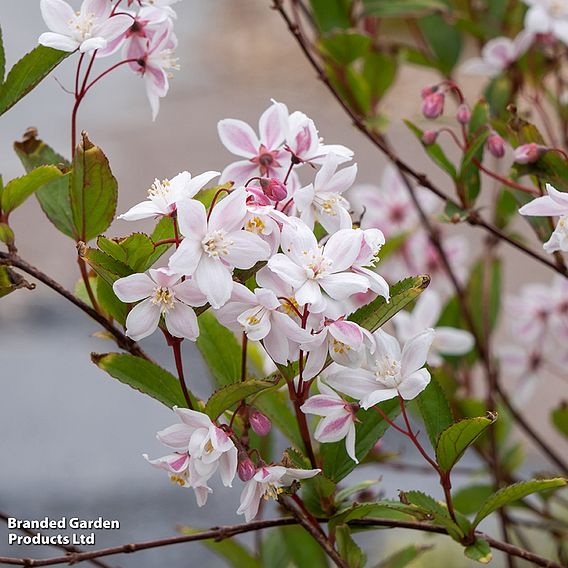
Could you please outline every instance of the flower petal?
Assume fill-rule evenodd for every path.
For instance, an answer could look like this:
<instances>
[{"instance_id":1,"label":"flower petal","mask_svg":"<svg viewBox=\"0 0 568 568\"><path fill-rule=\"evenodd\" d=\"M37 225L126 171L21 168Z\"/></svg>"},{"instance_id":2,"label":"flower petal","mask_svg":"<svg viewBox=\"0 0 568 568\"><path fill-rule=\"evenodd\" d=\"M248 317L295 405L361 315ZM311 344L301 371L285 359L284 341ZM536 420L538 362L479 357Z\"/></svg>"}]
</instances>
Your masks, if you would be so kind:
<instances>
[{"instance_id":1,"label":"flower petal","mask_svg":"<svg viewBox=\"0 0 568 568\"><path fill-rule=\"evenodd\" d=\"M224 258L228 263L235 267L242 269L248 269L255 265L258 261L267 260L270 256L271 250L269 245L257 235L247 231L242 230L231 232L226 238L231 241L231 245L228 250L228 254Z\"/></svg>"},{"instance_id":2,"label":"flower petal","mask_svg":"<svg viewBox=\"0 0 568 568\"><path fill-rule=\"evenodd\" d=\"M423 331L406 343L402 351L401 364L401 377L405 378L424 366L427 358L428 352L435 336L435 331L430 328Z\"/></svg>"},{"instance_id":3,"label":"flower petal","mask_svg":"<svg viewBox=\"0 0 568 568\"><path fill-rule=\"evenodd\" d=\"M416 371L406 378L398 386L398 391L404 400L412 400L426 388L430 381L431 376L427 369L421 369Z\"/></svg>"},{"instance_id":4,"label":"flower petal","mask_svg":"<svg viewBox=\"0 0 568 568\"><path fill-rule=\"evenodd\" d=\"M119 219L129 221L134 221L149 218L153 218L157 216L167 214L167 211L162 210L156 203L150 200L146 200L134 206L126 212L116 217Z\"/></svg>"},{"instance_id":5,"label":"flower petal","mask_svg":"<svg viewBox=\"0 0 568 568\"><path fill-rule=\"evenodd\" d=\"M174 337L185 338L191 341L195 341L199 335L199 328L196 314L192 308L181 302L174 302L174 306L166 312L164 317L166 326L168 330Z\"/></svg>"},{"instance_id":6,"label":"flower petal","mask_svg":"<svg viewBox=\"0 0 568 568\"><path fill-rule=\"evenodd\" d=\"M222 143L230 152L236 155L245 157L250 159L257 155L260 144L258 138L250 126L246 123L240 120L232 119L225 119L218 122L218 132Z\"/></svg>"},{"instance_id":7,"label":"flower petal","mask_svg":"<svg viewBox=\"0 0 568 568\"><path fill-rule=\"evenodd\" d=\"M149 276L144 273L136 273L120 279L114 282L113 287L114 292L121 302L129 303L136 302L152 295L156 285Z\"/></svg>"},{"instance_id":8,"label":"flower petal","mask_svg":"<svg viewBox=\"0 0 568 568\"><path fill-rule=\"evenodd\" d=\"M42 16L48 28L57 34L68 35L70 32L70 22L74 20L75 17L75 13L71 6L66 2L62 0L41 0L40 5Z\"/></svg>"},{"instance_id":9,"label":"flower petal","mask_svg":"<svg viewBox=\"0 0 568 568\"><path fill-rule=\"evenodd\" d=\"M244 188L240 188L231 192L228 196L218 202L210 213L210 217L208 223L208 231L223 230L228 233L241 229L243 226L245 217L247 213L246 204L246 192Z\"/></svg>"},{"instance_id":10,"label":"flower petal","mask_svg":"<svg viewBox=\"0 0 568 568\"><path fill-rule=\"evenodd\" d=\"M138 341L152 334L157 328L160 318L161 313L159 305L154 304L149 298L135 306L129 313L126 320L127 335L135 341Z\"/></svg>"},{"instance_id":11,"label":"flower petal","mask_svg":"<svg viewBox=\"0 0 568 568\"><path fill-rule=\"evenodd\" d=\"M219 260L215 260L207 255L203 255L199 264L195 272L195 279L199 288L206 296L209 302L215 310L221 307L230 299L233 283L232 277L228 268Z\"/></svg>"},{"instance_id":12,"label":"flower petal","mask_svg":"<svg viewBox=\"0 0 568 568\"><path fill-rule=\"evenodd\" d=\"M274 102L261 116L259 122L259 127L260 141L268 150L273 150L280 146L284 140L286 133L287 127L288 111L287 107L282 103Z\"/></svg>"},{"instance_id":13,"label":"flower petal","mask_svg":"<svg viewBox=\"0 0 568 568\"><path fill-rule=\"evenodd\" d=\"M79 43L73 39L61 34L50 32L46 32L41 34L38 40L38 43L46 47L51 47L51 48L67 52L73 52L79 47Z\"/></svg>"}]
</instances>

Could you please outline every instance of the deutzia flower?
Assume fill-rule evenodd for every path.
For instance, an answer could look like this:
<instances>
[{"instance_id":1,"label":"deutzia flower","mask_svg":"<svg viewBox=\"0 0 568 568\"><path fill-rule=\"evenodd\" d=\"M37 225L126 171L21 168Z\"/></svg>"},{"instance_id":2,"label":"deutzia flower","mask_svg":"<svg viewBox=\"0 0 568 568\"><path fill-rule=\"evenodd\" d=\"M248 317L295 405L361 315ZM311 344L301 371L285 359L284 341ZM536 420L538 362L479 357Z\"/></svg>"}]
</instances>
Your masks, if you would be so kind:
<instances>
[{"instance_id":1,"label":"deutzia flower","mask_svg":"<svg viewBox=\"0 0 568 568\"><path fill-rule=\"evenodd\" d=\"M148 336L157 329L162 314L167 329L174 336L195 341L199 334L199 329L196 315L191 306L200 306L206 303L205 297L197 290L193 281L187 280L180 282L181 276L168 269L149 269L149 276L143 273L134 274L117 280L113 286L114 293L122 302L131 303L143 300L130 311L126 320L126 334L136 341Z\"/></svg>"},{"instance_id":2,"label":"deutzia flower","mask_svg":"<svg viewBox=\"0 0 568 568\"><path fill-rule=\"evenodd\" d=\"M84 0L81 6L80 11L76 13L70 5L63 0L41 0L40 6L43 18L46 24L51 31L41 34L38 41L41 45L68 52L72 52L78 49L82 54L106 47L108 43L125 32L132 25L132 19L129 15L119 14L111 16L112 4L107 0Z\"/></svg>"},{"instance_id":3,"label":"deutzia flower","mask_svg":"<svg viewBox=\"0 0 568 568\"><path fill-rule=\"evenodd\" d=\"M206 414L192 410L174 407L176 413L181 422L158 432L157 437L165 445L177 452L188 452L191 457L197 479L189 482L197 486L209 479L218 468L224 486L231 486L236 473L237 465L237 450L233 442L223 429L216 426Z\"/></svg>"},{"instance_id":4,"label":"deutzia flower","mask_svg":"<svg viewBox=\"0 0 568 568\"><path fill-rule=\"evenodd\" d=\"M339 158L334 154L330 153L326 157L321 168L316 174L314 183L297 190L294 195L294 202L302 220L311 230L318 221L330 235L341 229L352 228L352 222L349 210L349 203L341 194L352 186L357 173L357 164L337 171L337 167L340 162Z\"/></svg>"},{"instance_id":5,"label":"deutzia flower","mask_svg":"<svg viewBox=\"0 0 568 568\"><path fill-rule=\"evenodd\" d=\"M490 77L494 77L500 74L506 70L523 55L529 49L534 37L532 33L523 30L514 40L506 37L500 37L489 40L483 47L481 53L481 57L469 59L461 67L462 72L472 74L482 75Z\"/></svg>"},{"instance_id":6,"label":"deutzia flower","mask_svg":"<svg viewBox=\"0 0 568 568\"><path fill-rule=\"evenodd\" d=\"M236 190L215 205L208 218L204 205L199 201L191 199L181 201L178 205L178 221L180 230L185 238L170 259L170 268L182 274L193 275L198 288L202 291L213 308L218 309L229 300L233 286L232 273L233 268L249 269L259 260L266 260L270 255L270 246L255 234L242 230L247 211L245 189Z\"/></svg>"},{"instance_id":7,"label":"deutzia flower","mask_svg":"<svg viewBox=\"0 0 568 568\"><path fill-rule=\"evenodd\" d=\"M314 435L315 439L323 443L333 443L345 438L345 445L347 453L355 462L359 463L355 453L356 432L355 428L357 405L345 401L332 389L318 379L318 389L320 394L312 396L300 407L305 414L312 414L324 417L317 425Z\"/></svg>"},{"instance_id":8,"label":"deutzia flower","mask_svg":"<svg viewBox=\"0 0 568 568\"><path fill-rule=\"evenodd\" d=\"M269 499L267 498L277 499L279 494L283 492L283 487L287 487L297 480L310 478L320 473L321 469L308 470L288 468L281 466L260 466L254 476L247 482L241 494L240 503L237 514L244 514L246 522L248 522L255 518L258 512L261 498Z\"/></svg>"},{"instance_id":9,"label":"deutzia flower","mask_svg":"<svg viewBox=\"0 0 568 568\"><path fill-rule=\"evenodd\" d=\"M177 19L177 14L171 6L179 2L181 0L140 0L141 7L140 14L144 17L156 18L160 17L163 19L168 18L173 19Z\"/></svg>"},{"instance_id":10,"label":"deutzia flower","mask_svg":"<svg viewBox=\"0 0 568 568\"><path fill-rule=\"evenodd\" d=\"M219 320L223 325L236 332L245 332L248 338L253 341L262 341L267 352L274 361L281 364L285 364L290 360L297 358L297 347L301 342L309 340L310 336L308 332L299 327L297 323L281 311L281 302L273 292L265 288L258 288L253 292L241 284L235 283L232 291L231 298L216 314Z\"/></svg>"},{"instance_id":11,"label":"deutzia flower","mask_svg":"<svg viewBox=\"0 0 568 568\"><path fill-rule=\"evenodd\" d=\"M214 171L208 171L193 178L189 172L185 171L180 173L170 180L168 179L161 180L156 179L149 190L147 200L136 205L123 214L119 215L117 219L122 219L128 221L132 221L163 216L168 216L175 212L177 208L176 203L185 198L191 198L195 196L201 188L214 178L221 174Z\"/></svg>"},{"instance_id":12,"label":"deutzia flower","mask_svg":"<svg viewBox=\"0 0 568 568\"><path fill-rule=\"evenodd\" d=\"M284 178L290 161L290 155L282 148L286 132L288 113L286 105L273 101L272 105L261 115L259 122L259 137L248 124L240 120L232 119L221 120L218 124L218 131L221 142L232 153L245 159L231 164L225 168L221 176L221 183L231 180L237 185L243 184L253 176Z\"/></svg>"},{"instance_id":13,"label":"deutzia flower","mask_svg":"<svg viewBox=\"0 0 568 568\"><path fill-rule=\"evenodd\" d=\"M474 342L472 334L464 330L445 326L435 327L440 317L442 310L442 305L440 297L435 291L431 290L424 293L420 296L412 312L401 311L393 319L397 336L402 343L406 342L426 328L434 328L435 334L426 363L432 366L440 366L443 362L443 355L464 355L472 349Z\"/></svg>"},{"instance_id":14,"label":"deutzia flower","mask_svg":"<svg viewBox=\"0 0 568 568\"><path fill-rule=\"evenodd\" d=\"M284 227L282 233L282 248L284 254L278 253L269 260L268 267L294 288L297 302L301 305L311 304L315 313L325 310L326 301L322 290L332 298L341 301L356 293L366 291L368 287L367 279L360 275L348 272L358 256L361 248L362 232L350 229L340 230L332 235L324 246L319 245L313 232L302 222L298 221Z\"/></svg>"},{"instance_id":15,"label":"deutzia flower","mask_svg":"<svg viewBox=\"0 0 568 568\"><path fill-rule=\"evenodd\" d=\"M393 398L399 395L406 400L411 400L426 388L430 380L430 373L424 367L435 333L433 329L426 329L405 343L402 351L396 338L379 329L373 334L376 344L374 353L368 353L366 360L358 370L341 370L328 376L327 383L337 390L360 401L361 406L366 410L376 404Z\"/></svg>"},{"instance_id":16,"label":"deutzia flower","mask_svg":"<svg viewBox=\"0 0 568 568\"><path fill-rule=\"evenodd\" d=\"M520 215L559 217L556 227L549 240L543 246L544 250L550 254L556 251L568 252L568 193L558 191L551 185L547 183L546 187L548 195L537 198L519 209Z\"/></svg>"},{"instance_id":17,"label":"deutzia flower","mask_svg":"<svg viewBox=\"0 0 568 568\"><path fill-rule=\"evenodd\" d=\"M568 45L568 2L565 0L523 0L529 7L525 17L525 29L534 34L551 34L562 42Z\"/></svg>"}]
</instances>

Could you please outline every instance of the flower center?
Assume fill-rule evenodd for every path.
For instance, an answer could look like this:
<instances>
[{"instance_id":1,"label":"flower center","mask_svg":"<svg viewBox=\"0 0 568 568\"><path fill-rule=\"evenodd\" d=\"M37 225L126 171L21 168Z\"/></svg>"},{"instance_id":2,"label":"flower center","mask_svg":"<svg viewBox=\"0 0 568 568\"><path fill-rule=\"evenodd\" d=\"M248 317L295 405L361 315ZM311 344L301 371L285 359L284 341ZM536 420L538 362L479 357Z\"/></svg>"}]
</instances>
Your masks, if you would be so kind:
<instances>
[{"instance_id":1,"label":"flower center","mask_svg":"<svg viewBox=\"0 0 568 568\"><path fill-rule=\"evenodd\" d=\"M336 216L338 207L348 207L348 203L341 195L332 193L321 193L315 196L314 200L314 204L319 208L322 213L332 216Z\"/></svg>"},{"instance_id":2,"label":"flower center","mask_svg":"<svg viewBox=\"0 0 568 568\"><path fill-rule=\"evenodd\" d=\"M170 480L181 487L185 487L189 485L189 471L186 471L181 473L175 474L170 474Z\"/></svg>"},{"instance_id":3,"label":"flower center","mask_svg":"<svg viewBox=\"0 0 568 568\"><path fill-rule=\"evenodd\" d=\"M151 302L156 305L160 305L161 309L164 311L166 311L174 308L174 294L169 288L160 286L155 288L153 294L151 298Z\"/></svg>"},{"instance_id":4,"label":"flower center","mask_svg":"<svg viewBox=\"0 0 568 568\"><path fill-rule=\"evenodd\" d=\"M562 238L568 238L568 215L563 215L561 216L560 216L555 230L560 233Z\"/></svg>"},{"instance_id":5,"label":"flower center","mask_svg":"<svg viewBox=\"0 0 568 568\"><path fill-rule=\"evenodd\" d=\"M283 492L283 488L275 484L270 483L265 485L263 497L266 500L270 499L277 500L279 495Z\"/></svg>"},{"instance_id":6,"label":"flower center","mask_svg":"<svg viewBox=\"0 0 568 568\"><path fill-rule=\"evenodd\" d=\"M332 344L332 349L334 353L343 354L344 354L351 350L351 347L344 343L334 338L333 337Z\"/></svg>"},{"instance_id":7,"label":"flower center","mask_svg":"<svg viewBox=\"0 0 568 568\"><path fill-rule=\"evenodd\" d=\"M75 17L68 22L70 26L74 31L75 38L80 41L83 41L90 38L92 29L95 23L96 16L94 13L90 13L82 17L80 13L81 12L77 12Z\"/></svg>"},{"instance_id":8,"label":"flower center","mask_svg":"<svg viewBox=\"0 0 568 568\"><path fill-rule=\"evenodd\" d=\"M168 198L170 191L170 182L167 178L161 181L156 178L151 186L147 192L149 197L162 198Z\"/></svg>"},{"instance_id":9,"label":"flower center","mask_svg":"<svg viewBox=\"0 0 568 568\"><path fill-rule=\"evenodd\" d=\"M163 69L172 69L176 71L180 69L179 63L179 59L176 55L174 49L165 49L152 56L152 61L158 66ZM167 76L171 78L171 74Z\"/></svg>"},{"instance_id":10,"label":"flower center","mask_svg":"<svg viewBox=\"0 0 568 568\"><path fill-rule=\"evenodd\" d=\"M384 355L380 358L375 360L375 370L374 372L376 380L388 388L396 388L400 381L401 375L400 377L401 370L399 361L394 359L388 355Z\"/></svg>"},{"instance_id":11,"label":"flower center","mask_svg":"<svg viewBox=\"0 0 568 568\"><path fill-rule=\"evenodd\" d=\"M206 234L202 241L203 250L211 257L218 258L222 255L228 255L229 247L235 243L230 240L226 239L226 234L224 230L220 229Z\"/></svg>"},{"instance_id":12,"label":"flower center","mask_svg":"<svg viewBox=\"0 0 568 568\"><path fill-rule=\"evenodd\" d=\"M308 278L313 279L319 279L326 275L331 267L333 262L323 256L321 247L317 247L319 248L308 251L303 251L302 254L304 257L304 265Z\"/></svg>"},{"instance_id":13,"label":"flower center","mask_svg":"<svg viewBox=\"0 0 568 568\"><path fill-rule=\"evenodd\" d=\"M265 223L263 221L260 217L256 216L249 219L246 223L245 229L248 231L259 235L262 234L266 227Z\"/></svg>"},{"instance_id":14,"label":"flower center","mask_svg":"<svg viewBox=\"0 0 568 568\"><path fill-rule=\"evenodd\" d=\"M564 17L567 13L567 6L565 0L551 0L549 4L549 13L553 18L557 18Z\"/></svg>"}]
</instances>

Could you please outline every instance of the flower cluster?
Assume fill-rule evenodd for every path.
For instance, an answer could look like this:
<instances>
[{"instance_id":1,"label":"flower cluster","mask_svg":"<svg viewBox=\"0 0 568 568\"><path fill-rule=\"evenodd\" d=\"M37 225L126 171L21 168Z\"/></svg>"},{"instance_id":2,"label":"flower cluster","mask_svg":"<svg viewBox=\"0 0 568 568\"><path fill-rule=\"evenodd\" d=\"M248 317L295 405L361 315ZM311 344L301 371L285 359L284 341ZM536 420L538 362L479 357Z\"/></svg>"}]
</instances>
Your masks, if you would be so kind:
<instances>
[{"instance_id":1,"label":"flower cluster","mask_svg":"<svg viewBox=\"0 0 568 568\"><path fill-rule=\"evenodd\" d=\"M41 45L68 52L79 51L82 55L92 53L93 57L100 58L109 56L121 51L123 58L118 65L125 63L136 73L144 78L147 95L151 106L153 119L158 115L160 98L164 97L169 89L169 75L171 71L178 68L175 52L177 38L173 31L173 20L177 17L172 5L180 0L137 0L138 12L120 6L122 0L84 0L79 11L75 11L65 0L41 0L41 11L45 22L50 31L42 34L38 40Z\"/></svg>"},{"instance_id":2,"label":"flower cluster","mask_svg":"<svg viewBox=\"0 0 568 568\"><path fill-rule=\"evenodd\" d=\"M410 206L395 190L387 207L369 209L380 217L375 224L354 227L350 203L344 195L355 180L357 165L343 165L352 158L352 152L344 146L323 144L312 120L299 112L290 113L285 105L274 101L259 119L259 136L243 121L228 119L219 122L220 139L230 151L246 159L229 165L223 172L207 172L195 177L184 171L170 180L154 181L146 199L119 217L125 220L170 217L175 227L174 249L167 266L116 280L113 288L118 298L133 305L126 322L127 334L138 341L160 327L168 336L195 340L200 332L194 307L210 305L220 323L249 341L259 342L273 363L281 365L300 362L294 388L303 413L322 417L313 436L322 443L344 440L348 453L356 462L355 445L357 414L391 398L413 399L426 387L431 377L425 363L440 364L442 354L464 353L471 348L471 339L467 333L444 328L434 331L442 306L434 291L425 304L419 303L412 314L400 314L395 327L405 345L401 348L396 338L379 329L373 334L348 318L357 308L380 296L389 301L389 284L375 269L385 238L378 225L384 225L389 235L408 230L417 220L409 214ZM150 462L167 471L174 481L194 489L199 505L204 503L210 490L208 481L218 469L224 485L230 485L237 471L245 484L239 510L249 520L255 516L261 496L275 497L292 481L316 475L320 469L299 470L252 460L245 445L236 433L232 423L221 425L199 411L176 409L182 422L159 433L158 438L176 453ZM257 434L267 434L271 422L249 406L245 418ZM214 195L207 208L201 200L200 190L220 174L223 185L213 190ZM238 281L240 272L254 269L256 286L249 288ZM314 180L303 185L300 176L315 170ZM319 394L309 395L316 377ZM324 379L321 372L331 364ZM415 268L427 268L422 261Z\"/></svg>"}]
</instances>

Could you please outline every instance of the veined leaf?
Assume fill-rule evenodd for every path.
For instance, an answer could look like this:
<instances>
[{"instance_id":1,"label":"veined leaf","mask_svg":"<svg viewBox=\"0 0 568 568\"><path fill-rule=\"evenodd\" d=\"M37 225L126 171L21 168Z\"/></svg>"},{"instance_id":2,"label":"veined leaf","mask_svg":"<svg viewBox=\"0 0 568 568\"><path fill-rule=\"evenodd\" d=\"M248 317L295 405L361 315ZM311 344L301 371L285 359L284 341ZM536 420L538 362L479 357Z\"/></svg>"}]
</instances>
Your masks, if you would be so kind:
<instances>
[{"instance_id":1,"label":"veined leaf","mask_svg":"<svg viewBox=\"0 0 568 568\"><path fill-rule=\"evenodd\" d=\"M111 285L118 279L127 276L135 272L132 269L122 262L112 257L101 250L84 246L79 248L79 256L84 259L95 272Z\"/></svg>"},{"instance_id":2,"label":"veined leaf","mask_svg":"<svg viewBox=\"0 0 568 568\"><path fill-rule=\"evenodd\" d=\"M443 471L448 473L461 458L468 447L473 444L482 433L491 425L496 421L496 415L489 418L481 417L464 419L452 425L442 432L439 437L436 448L436 455L438 464Z\"/></svg>"},{"instance_id":3,"label":"veined leaf","mask_svg":"<svg viewBox=\"0 0 568 568\"><path fill-rule=\"evenodd\" d=\"M453 423L453 416L447 399L434 374L425 390L416 398L416 402L427 431L432 447L435 448L437 444L439 435Z\"/></svg>"},{"instance_id":4,"label":"veined leaf","mask_svg":"<svg viewBox=\"0 0 568 568\"><path fill-rule=\"evenodd\" d=\"M113 353L100 354L92 353L90 358L100 368L116 379L142 393L152 397L171 408L175 406L183 407L187 406L179 381L169 372L152 362L129 354ZM194 408L199 408L197 400L190 394Z\"/></svg>"},{"instance_id":5,"label":"veined leaf","mask_svg":"<svg viewBox=\"0 0 568 568\"><path fill-rule=\"evenodd\" d=\"M490 546L486 540L477 536L473 544L469 545L464 548L464 552L465 556L477 562L485 564L489 563L492 559L492 552Z\"/></svg>"}]
</instances>

